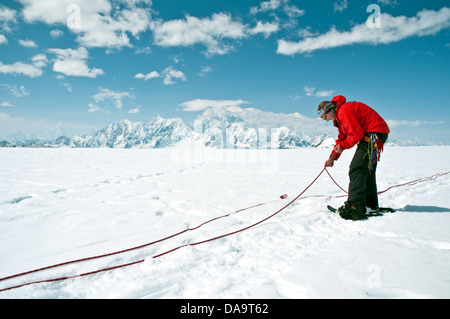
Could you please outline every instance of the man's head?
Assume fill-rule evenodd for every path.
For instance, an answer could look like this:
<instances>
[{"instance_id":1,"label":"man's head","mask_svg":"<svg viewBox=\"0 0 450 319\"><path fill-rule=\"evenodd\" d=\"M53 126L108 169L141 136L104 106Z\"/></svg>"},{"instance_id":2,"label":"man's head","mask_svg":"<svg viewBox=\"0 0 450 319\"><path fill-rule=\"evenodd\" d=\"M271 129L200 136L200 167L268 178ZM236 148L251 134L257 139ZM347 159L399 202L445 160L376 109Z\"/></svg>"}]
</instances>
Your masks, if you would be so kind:
<instances>
[{"instance_id":1,"label":"man's head","mask_svg":"<svg viewBox=\"0 0 450 319\"><path fill-rule=\"evenodd\" d=\"M328 101L324 101L320 103L317 110L319 117L323 119L328 121L333 120L335 120L335 117L336 103Z\"/></svg>"}]
</instances>

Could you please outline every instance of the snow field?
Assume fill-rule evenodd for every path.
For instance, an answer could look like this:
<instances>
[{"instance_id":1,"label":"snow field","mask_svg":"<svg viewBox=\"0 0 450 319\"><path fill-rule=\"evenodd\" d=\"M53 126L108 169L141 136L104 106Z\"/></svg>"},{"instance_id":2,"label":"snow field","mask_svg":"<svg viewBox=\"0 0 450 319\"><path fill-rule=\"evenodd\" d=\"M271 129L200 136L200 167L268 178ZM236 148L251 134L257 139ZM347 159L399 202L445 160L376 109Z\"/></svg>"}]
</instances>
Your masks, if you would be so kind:
<instances>
[{"instance_id":1,"label":"snow field","mask_svg":"<svg viewBox=\"0 0 450 319\"><path fill-rule=\"evenodd\" d=\"M214 217L231 214L176 237L144 248L108 257L60 267L0 282L0 289L32 281L73 275L144 259L142 264L59 282L37 284L0 292L0 298L448 298L450 294L450 206L447 200L450 189L450 174L416 185L394 188L380 195L380 205L395 207L399 212L356 222L346 221L326 210L326 205L339 206L346 200L342 193L325 172L300 199L272 218L248 230L204 244L184 247L155 259L151 257L173 248L235 231L262 220L279 210L302 191L321 171L330 149L260 150L196 150L179 148L150 150L138 149L58 149L4 148L0 150L0 277L71 260L107 253L141 245L196 226ZM379 191L395 185L449 171L447 160L450 154L450 146L437 147L387 147L381 158L377 174ZM348 166L355 150L348 150L329 172L345 190L348 184ZM265 205L239 212L235 211L260 203ZM285 193L290 196L282 201L279 196Z\"/></svg>"}]
</instances>

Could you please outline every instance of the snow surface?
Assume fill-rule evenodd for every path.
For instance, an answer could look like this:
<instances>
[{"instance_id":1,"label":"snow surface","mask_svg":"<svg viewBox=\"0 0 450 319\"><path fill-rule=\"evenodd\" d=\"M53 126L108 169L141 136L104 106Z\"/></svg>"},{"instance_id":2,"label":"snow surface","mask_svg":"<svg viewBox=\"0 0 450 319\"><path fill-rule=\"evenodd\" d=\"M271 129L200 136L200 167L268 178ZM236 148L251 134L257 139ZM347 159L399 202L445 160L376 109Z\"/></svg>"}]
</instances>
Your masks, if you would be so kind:
<instances>
[{"instance_id":1,"label":"snow surface","mask_svg":"<svg viewBox=\"0 0 450 319\"><path fill-rule=\"evenodd\" d=\"M300 193L321 171L330 149L256 150L194 150L187 148L157 149L84 149L0 148L0 277L75 259L112 252L148 243L225 214L232 214L168 240L140 249L109 257L60 267L0 282L0 289L33 281L79 274L146 258L144 262L128 267L63 281L30 285L0 293L0 298L450 298L450 174L425 182L392 189L380 196L380 205L397 208L398 212L362 221L346 221L326 210L326 205L339 206L346 200L343 194L324 172L314 185L298 200L275 216L248 230L204 244L184 247L156 259L151 257L178 246L196 242L243 228L271 215ZM449 171L450 146L431 146L427 147L387 147L382 155L377 174L379 191L395 185ZM348 182L348 166L354 151L349 149L329 172L346 189ZM265 205L235 213L239 209L260 203ZM286 200L278 197L285 193L289 195Z\"/></svg>"}]
</instances>

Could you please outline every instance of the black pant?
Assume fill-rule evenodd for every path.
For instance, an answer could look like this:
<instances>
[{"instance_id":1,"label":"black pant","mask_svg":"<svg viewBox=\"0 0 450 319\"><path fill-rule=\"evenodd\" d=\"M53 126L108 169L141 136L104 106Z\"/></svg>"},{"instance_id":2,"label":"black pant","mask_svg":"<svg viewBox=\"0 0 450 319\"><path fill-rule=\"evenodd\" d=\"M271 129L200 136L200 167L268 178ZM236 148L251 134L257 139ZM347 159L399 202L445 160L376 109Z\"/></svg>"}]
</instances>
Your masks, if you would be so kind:
<instances>
[{"instance_id":1,"label":"black pant","mask_svg":"<svg viewBox=\"0 0 450 319\"><path fill-rule=\"evenodd\" d=\"M364 140L359 142L350 166L349 173L350 180L348 202L353 205L365 208L368 207L374 209L378 208L378 199L376 179L376 171L377 163L374 164L371 172L369 174L369 167L368 167L370 159L367 153L369 143ZM376 134L384 144L388 137L388 134L378 133Z\"/></svg>"}]
</instances>

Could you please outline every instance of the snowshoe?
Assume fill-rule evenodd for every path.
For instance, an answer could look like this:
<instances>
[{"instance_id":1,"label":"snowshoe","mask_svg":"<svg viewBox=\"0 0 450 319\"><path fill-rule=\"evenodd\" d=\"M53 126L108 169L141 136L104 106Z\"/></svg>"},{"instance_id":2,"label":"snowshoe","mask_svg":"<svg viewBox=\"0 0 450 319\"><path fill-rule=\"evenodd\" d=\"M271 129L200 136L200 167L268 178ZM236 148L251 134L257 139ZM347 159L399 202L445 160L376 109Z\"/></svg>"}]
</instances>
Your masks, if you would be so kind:
<instances>
[{"instance_id":1,"label":"snowshoe","mask_svg":"<svg viewBox=\"0 0 450 319\"><path fill-rule=\"evenodd\" d=\"M368 217L381 216L385 213L394 213L395 211L394 209L387 207L382 207L374 209L367 208L365 214L361 214L361 210L356 212L356 207L352 206L346 202L344 205L337 209L329 205L327 205L328 210L334 213L339 212L340 216L345 219L356 220L367 219Z\"/></svg>"},{"instance_id":2,"label":"snowshoe","mask_svg":"<svg viewBox=\"0 0 450 319\"><path fill-rule=\"evenodd\" d=\"M368 208L366 214L368 216L383 216L384 213L394 213L395 211L394 209L387 207L380 207L376 209L374 209Z\"/></svg>"}]
</instances>

